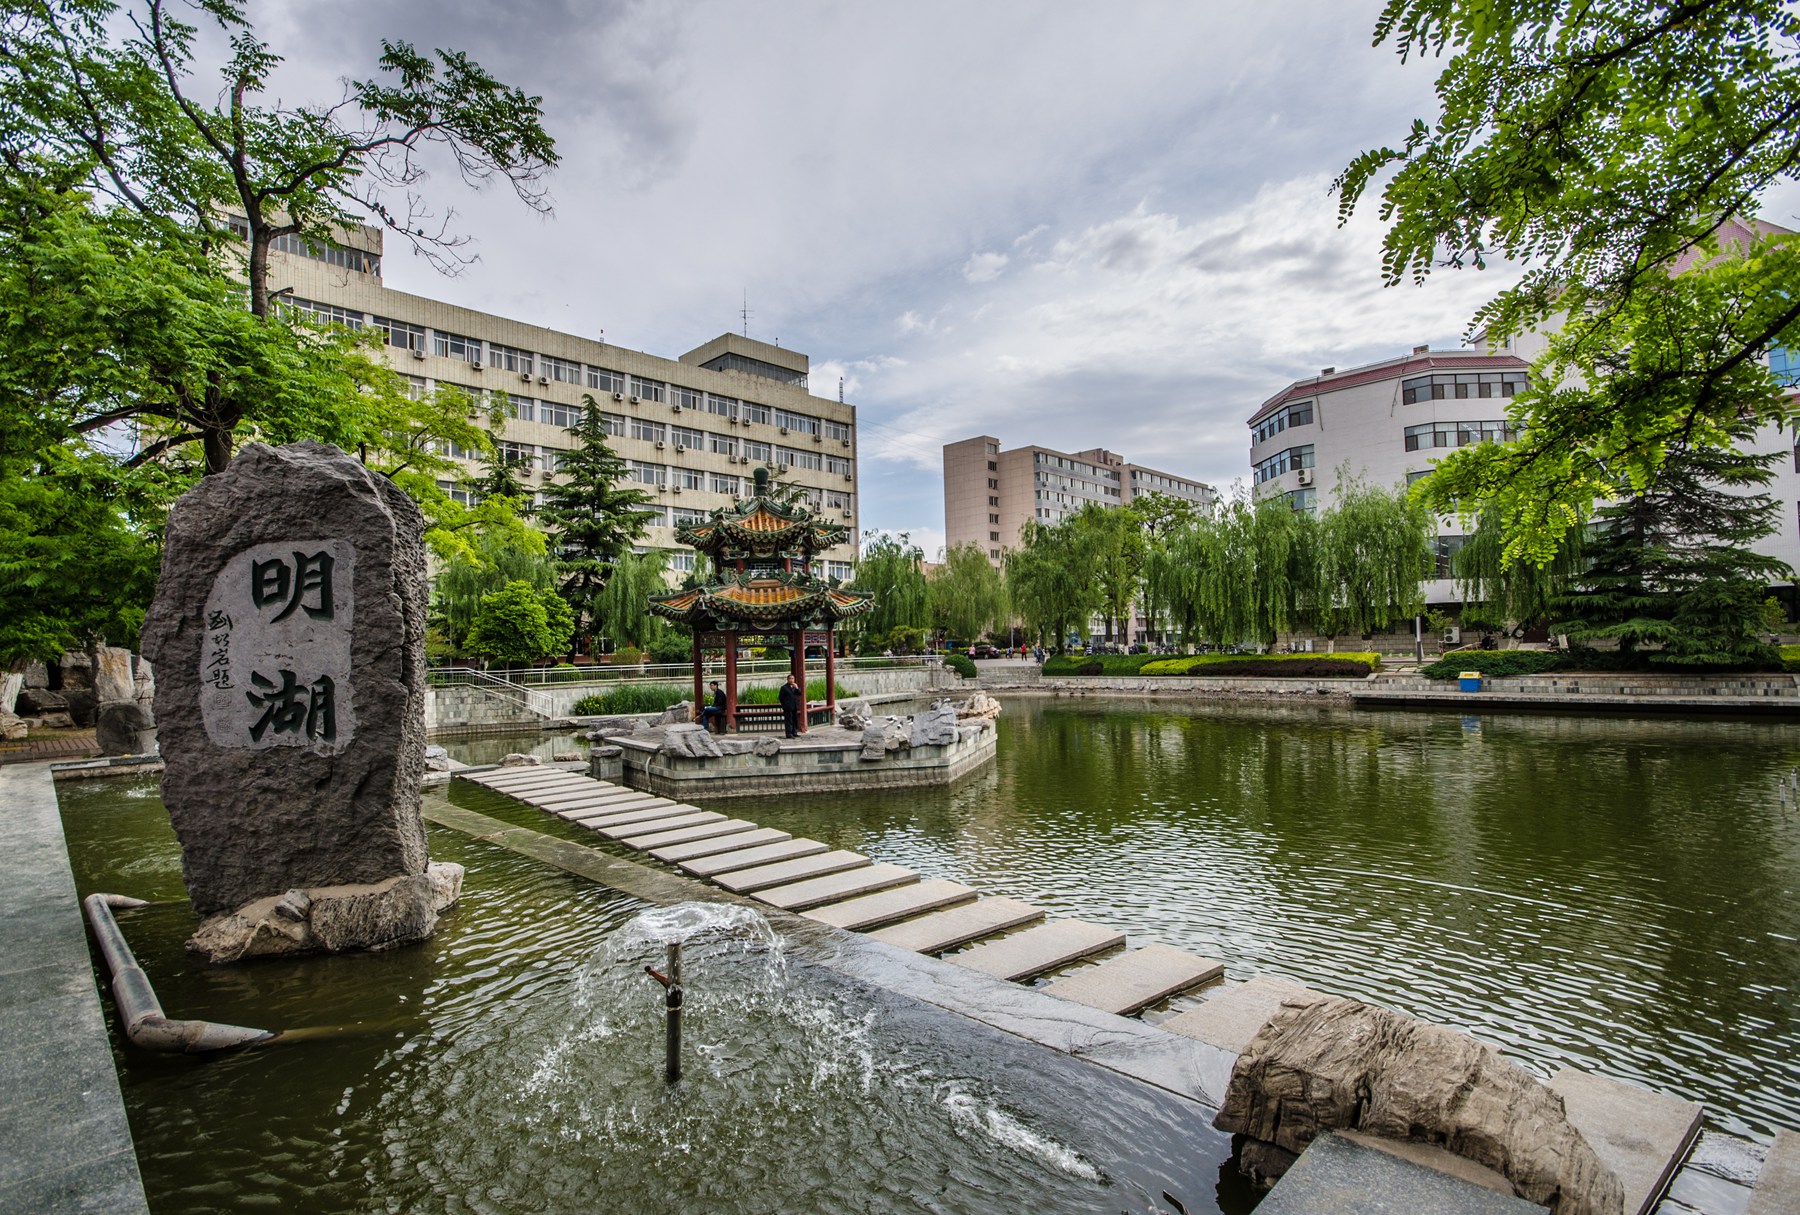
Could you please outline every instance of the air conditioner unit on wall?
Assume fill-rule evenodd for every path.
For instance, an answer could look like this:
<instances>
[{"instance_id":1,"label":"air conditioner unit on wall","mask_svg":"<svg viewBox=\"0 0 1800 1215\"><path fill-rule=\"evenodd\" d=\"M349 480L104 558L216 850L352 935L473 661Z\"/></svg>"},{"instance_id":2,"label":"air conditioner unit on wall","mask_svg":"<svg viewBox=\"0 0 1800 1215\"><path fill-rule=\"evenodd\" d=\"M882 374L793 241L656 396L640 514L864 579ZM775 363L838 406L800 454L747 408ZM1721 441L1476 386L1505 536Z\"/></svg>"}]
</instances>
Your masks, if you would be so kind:
<instances>
[{"instance_id":1,"label":"air conditioner unit on wall","mask_svg":"<svg viewBox=\"0 0 1800 1215\"><path fill-rule=\"evenodd\" d=\"M853 473L847 472L843 474L843 479L848 482L853 481L854 477Z\"/></svg>"},{"instance_id":2,"label":"air conditioner unit on wall","mask_svg":"<svg viewBox=\"0 0 1800 1215\"><path fill-rule=\"evenodd\" d=\"M546 385L550 382L547 375L540 374L537 378L537 382L541 385Z\"/></svg>"},{"instance_id":3,"label":"air conditioner unit on wall","mask_svg":"<svg viewBox=\"0 0 1800 1215\"><path fill-rule=\"evenodd\" d=\"M779 427L779 433L782 435L789 435L789 428L785 426Z\"/></svg>"},{"instance_id":4,"label":"air conditioner unit on wall","mask_svg":"<svg viewBox=\"0 0 1800 1215\"><path fill-rule=\"evenodd\" d=\"M472 370L476 372L479 372L483 370L483 365L481 361L477 360L473 360L470 365Z\"/></svg>"},{"instance_id":5,"label":"air conditioner unit on wall","mask_svg":"<svg viewBox=\"0 0 1800 1215\"><path fill-rule=\"evenodd\" d=\"M1301 487L1309 487L1313 485L1314 481L1314 470L1310 468L1301 468L1297 470L1297 484Z\"/></svg>"},{"instance_id":6,"label":"air conditioner unit on wall","mask_svg":"<svg viewBox=\"0 0 1800 1215\"><path fill-rule=\"evenodd\" d=\"M822 435L816 433L812 436L814 443L823 443Z\"/></svg>"},{"instance_id":7,"label":"air conditioner unit on wall","mask_svg":"<svg viewBox=\"0 0 1800 1215\"><path fill-rule=\"evenodd\" d=\"M529 382L531 378L531 373L528 371L520 371L520 377L522 382Z\"/></svg>"},{"instance_id":8,"label":"air conditioner unit on wall","mask_svg":"<svg viewBox=\"0 0 1800 1215\"><path fill-rule=\"evenodd\" d=\"M622 401L624 398L624 393L616 391L612 395L612 399L616 401Z\"/></svg>"},{"instance_id":9,"label":"air conditioner unit on wall","mask_svg":"<svg viewBox=\"0 0 1800 1215\"><path fill-rule=\"evenodd\" d=\"M751 462L750 458L748 455L739 457L738 463L747 464Z\"/></svg>"},{"instance_id":10,"label":"air conditioner unit on wall","mask_svg":"<svg viewBox=\"0 0 1800 1215\"><path fill-rule=\"evenodd\" d=\"M640 399L638 396L634 394L629 399L629 403L634 405L639 403Z\"/></svg>"},{"instance_id":11,"label":"air conditioner unit on wall","mask_svg":"<svg viewBox=\"0 0 1800 1215\"><path fill-rule=\"evenodd\" d=\"M679 484L674 484L671 488L671 492L677 494L681 493L683 487Z\"/></svg>"},{"instance_id":12,"label":"air conditioner unit on wall","mask_svg":"<svg viewBox=\"0 0 1800 1215\"><path fill-rule=\"evenodd\" d=\"M414 347L411 351L413 358L422 360L426 358L426 352L420 348Z\"/></svg>"},{"instance_id":13,"label":"air conditioner unit on wall","mask_svg":"<svg viewBox=\"0 0 1800 1215\"><path fill-rule=\"evenodd\" d=\"M789 471L789 465L784 463L776 466L776 471L779 473L785 473Z\"/></svg>"},{"instance_id":14,"label":"air conditioner unit on wall","mask_svg":"<svg viewBox=\"0 0 1800 1215\"><path fill-rule=\"evenodd\" d=\"M851 441L848 437L841 440L842 447L849 448L851 445Z\"/></svg>"},{"instance_id":15,"label":"air conditioner unit on wall","mask_svg":"<svg viewBox=\"0 0 1800 1215\"><path fill-rule=\"evenodd\" d=\"M681 444L677 444L675 450L678 455L684 453L688 450L686 446Z\"/></svg>"}]
</instances>

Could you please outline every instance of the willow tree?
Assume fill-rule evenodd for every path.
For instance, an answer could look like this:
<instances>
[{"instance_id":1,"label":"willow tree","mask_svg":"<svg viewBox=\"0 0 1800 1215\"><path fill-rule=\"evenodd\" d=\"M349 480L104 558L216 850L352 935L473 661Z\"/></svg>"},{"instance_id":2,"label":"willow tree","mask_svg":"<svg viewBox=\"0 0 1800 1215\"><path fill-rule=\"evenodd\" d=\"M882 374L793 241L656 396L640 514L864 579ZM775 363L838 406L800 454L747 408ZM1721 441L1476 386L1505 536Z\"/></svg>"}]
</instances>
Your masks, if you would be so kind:
<instances>
[{"instance_id":1,"label":"willow tree","mask_svg":"<svg viewBox=\"0 0 1800 1215\"><path fill-rule=\"evenodd\" d=\"M896 629L924 631L931 619L929 592L923 569L923 553L906 532L894 534L869 532L864 535L864 542L851 589L869 592L874 596L872 611L853 622L861 645L877 643L893 634Z\"/></svg>"},{"instance_id":2,"label":"willow tree","mask_svg":"<svg viewBox=\"0 0 1800 1215\"><path fill-rule=\"evenodd\" d=\"M1000 574L983 550L973 542L946 549L944 562L927 579L932 623L950 636L971 641L1004 623L1007 611L1005 591Z\"/></svg>"},{"instance_id":3,"label":"willow tree","mask_svg":"<svg viewBox=\"0 0 1800 1215\"><path fill-rule=\"evenodd\" d=\"M1075 526L1073 516L1052 525L1028 519L1021 530L1020 546L1006 551L1006 584L1012 607L1038 642L1061 651L1075 626L1084 627L1099 606L1099 594L1087 548L1088 534Z\"/></svg>"},{"instance_id":4,"label":"willow tree","mask_svg":"<svg viewBox=\"0 0 1800 1215\"><path fill-rule=\"evenodd\" d=\"M1146 545L1141 516L1130 506L1108 507L1089 501L1066 521L1078 538L1078 548L1086 556L1107 641L1114 640L1116 625L1119 641L1129 641L1130 608L1141 598Z\"/></svg>"},{"instance_id":5,"label":"willow tree","mask_svg":"<svg viewBox=\"0 0 1800 1215\"><path fill-rule=\"evenodd\" d=\"M1285 498L1275 497L1255 501L1239 495L1170 533L1146 561L1146 583L1163 602L1184 639L1222 645L1245 643L1268 646L1278 634L1295 629L1312 598L1313 526L1311 516L1292 510Z\"/></svg>"},{"instance_id":6,"label":"willow tree","mask_svg":"<svg viewBox=\"0 0 1800 1215\"><path fill-rule=\"evenodd\" d=\"M1380 178L1385 274L1391 283L1500 259L1523 268L1518 283L1480 310L1470 325L1496 344L1525 331L1555 331L1526 391L1509 406L1516 442L1463 448L1444 459L1422 490L1434 509L1457 514L1491 501L1502 512L1507 554L1542 562L1621 485L1642 492L1673 452L1694 444L1720 446L1738 423L1785 424L1795 408L1763 364L1771 348L1800 346L1800 238L1752 220L1761 201L1800 176L1800 10L1785 0L1710 0L1678 4L1577 0L1388 0L1374 33L1407 57L1452 53L1437 80L1438 115L1414 122L1401 145L1357 156L1337 182L1344 219Z\"/></svg>"},{"instance_id":7,"label":"willow tree","mask_svg":"<svg viewBox=\"0 0 1800 1215\"><path fill-rule=\"evenodd\" d=\"M645 649L662 632L662 621L649 613L649 595L666 590L667 553L662 550L651 550L643 553L625 553L616 560L597 601L596 631L603 633L618 643Z\"/></svg>"},{"instance_id":8,"label":"willow tree","mask_svg":"<svg viewBox=\"0 0 1800 1215\"><path fill-rule=\"evenodd\" d=\"M1340 469L1333 502L1319 517L1317 544L1317 580L1313 609L1314 622L1319 632L1332 639L1347 632L1364 635L1387 629L1394 621L1419 614L1424 608L1423 582L1431 573L1435 558L1431 542L1433 526L1428 510L1403 488L1367 484Z\"/></svg>"},{"instance_id":9,"label":"willow tree","mask_svg":"<svg viewBox=\"0 0 1800 1215\"><path fill-rule=\"evenodd\" d=\"M1503 512L1491 505L1481 512L1474 530L1451 559L1451 571L1463 600L1463 619L1467 625L1490 624L1498 627L1535 628L1548 624L1556 599L1570 589L1583 567L1583 528L1570 530L1553 558L1542 564L1522 557L1509 557Z\"/></svg>"}]
</instances>

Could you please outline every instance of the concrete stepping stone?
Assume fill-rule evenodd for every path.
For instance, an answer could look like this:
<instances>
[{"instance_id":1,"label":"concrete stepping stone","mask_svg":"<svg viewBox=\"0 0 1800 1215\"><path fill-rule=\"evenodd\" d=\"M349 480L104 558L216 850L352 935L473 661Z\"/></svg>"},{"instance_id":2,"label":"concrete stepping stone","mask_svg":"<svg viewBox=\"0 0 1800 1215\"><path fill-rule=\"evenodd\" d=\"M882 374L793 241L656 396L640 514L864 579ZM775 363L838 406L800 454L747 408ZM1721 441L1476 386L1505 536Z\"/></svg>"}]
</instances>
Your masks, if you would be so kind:
<instances>
[{"instance_id":1,"label":"concrete stepping stone","mask_svg":"<svg viewBox=\"0 0 1800 1215\"><path fill-rule=\"evenodd\" d=\"M789 839L680 862L679 867L689 874L700 877L712 877L723 873L821 854L829 850L828 845L816 840L790 837Z\"/></svg>"},{"instance_id":2,"label":"concrete stepping stone","mask_svg":"<svg viewBox=\"0 0 1800 1215\"><path fill-rule=\"evenodd\" d=\"M928 912L972 902L979 896L974 888L948 879L934 878L894 889L836 902L805 912L808 917L820 922L852 931L865 931Z\"/></svg>"},{"instance_id":3,"label":"concrete stepping stone","mask_svg":"<svg viewBox=\"0 0 1800 1215\"><path fill-rule=\"evenodd\" d=\"M1125 944L1125 933L1106 926L1075 919L1048 922L991 942L979 944L948 959L966 967L1004 979L1019 981L1054 970L1091 955Z\"/></svg>"},{"instance_id":4,"label":"concrete stepping stone","mask_svg":"<svg viewBox=\"0 0 1800 1215\"><path fill-rule=\"evenodd\" d=\"M499 777L480 777L470 778L497 789L507 789L528 787L541 784L578 782L590 779L576 773L557 771L533 772L526 775Z\"/></svg>"},{"instance_id":5,"label":"concrete stepping stone","mask_svg":"<svg viewBox=\"0 0 1800 1215\"><path fill-rule=\"evenodd\" d=\"M1784 1129L1777 1132L1766 1156L1761 1175L1750 1199L1746 1215L1787 1215L1800 1210L1800 1132Z\"/></svg>"},{"instance_id":6,"label":"concrete stepping stone","mask_svg":"<svg viewBox=\"0 0 1800 1215\"><path fill-rule=\"evenodd\" d=\"M661 846L704 840L730 835L753 829L755 825L744 820L727 818L718 822L651 835L633 837L626 841L628 846L636 850L645 851Z\"/></svg>"},{"instance_id":7,"label":"concrete stepping stone","mask_svg":"<svg viewBox=\"0 0 1800 1215\"><path fill-rule=\"evenodd\" d=\"M756 892L754 898L780 909L792 911L802 911L838 900L917 883L919 878L916 872L899 865L878 863L831 875L809 879Z\"/></svg>"},{"instance_id":8,"label":"concrete stepping stone","mask_svg":"<svg viewBox=\"0 0 1800 1215\"><path fill-rule=\"evenodd\" d=\"M1218 980L1223 974L1223 963L1166 945L1152 944L1059 979L1043 988L1049 994L1120 1015L1129 1015L1176 994Z\"/></svg>"},{"instance_id":9,"label":"concrete stepping stone","mask_svg":"<svg viewBox=\"0 0 1800 1215\"><path fill-rule=\"evenodd\" d=\"M1046 913L1017 900L1001 897L981 898L973 903L934 912L871 932L872 938L921 953L935 954L993 934L1043 920Z\"/></svg>"},{"instance_id":10,"label":"concrete stepping stone","mask_svg":"<svg viewBox=\"0 0 1800 1215\"><path fill-rule=\"evenodd\" d=\"M646 802L609 803L600 805L581 805L550 811L556 816L572 822L586 824L603 820L611 820L625 814L660 809L667 810L675 804L661 799L652 799Z\"/></svg>"},{"instance_id":11,"label":"concrete stepping stone","mask_svg":"<svg viewBox=\"0 0 1800 1215\"><path fill-rule=\"evenodd\" d=\"M579 821L583 826L602 827L666 816L696 808L664 799L650 799L644 802L623 806L608 807L589 812L575 811L570 814L571 821Z\"/></svg>"},{"instance_id":12,"label":"concrete stepping stone","mask_svg":"<svg viewBox=\"0 0 1800 1215\"><path fill-rule=\"evenodd\" d=\"M735 893L748 894L762 889L868 866L872 863L866 856L845 850L836 850L813 856L779 862L731 872L712 878L716 884Z\"/></svg>"},{"instance_id":13,"label":"concrete stepping stone","mask_svg":"<svg viewBox=\"0 0 1800 1215\"><path fill-rule=\"evenodd\" d=\"M622 840L632 836L649 834L723 820L726 816L715 812L693 811L688 813L627 823L599 824L591 822L583 825L609 839Z\"/></svg>"},{"instance_id":14,"label":"concrete stepping stone","mask_svg":"<svg viewBox=\"0 0 1800 1215\"><path fill-rule=\"evenodd\" d=\"M546 791L531 790L522 794L522 799L546 808L578 800L612 801L635 796L649 796L634 790L600 787L587 785L566 787L556 786Z\"/></svg>"},{"instance_id":15,"label":"concrete stepping stone","mask_svg":"<svg viewBox=\"0 0 1800 1215\"><path fill-rule=\"evenodd\" d=\"M1654 1209L1699 1132L1703 1106L1619 1081L1564 1068L1552 1074L1548 1086L1563 1099L1567 1116L1599 1158L1617 1176L1624 1191L1623 1215L1645 1215Z\"/></svg>"},{"instance_id":16,"label":"concrete stepping stone","mask_svg":"<svg viewBox=\"0 0 1800 1215\"><path fill-rule=\"evenodd\" d=\"M1161 1028L1240 1054L1286 999L1314 1000L1324 998L1323 994L1291 981L1271 976L1256 976L1242 984L1230 985L1209 994L1201 1005L1160 1022Z\"/></svg>"},{"instance_id":17,"label":"concrete stepping stone","mask_svg":"<svg viewBox=\"0 0 1800 1215\"><path fill-rule=\"evenodd\" d=\"M567 780L561 779L548 779L523 783L498 785L488 784L488 789L521 799L537 796L552 796L567 792L579 791L592 787L579 783L572 778Z\"/></svg>"},{"instance_id":18,"label":"concrete stepping stone","mask_svg":"<svg viewBox=\"0 0 1800 1215\"><path fill-rule=\"evenodd\" d=\"M1544 1215L1545 1208L1508 1193L1500 1193L1463 1178L1332 1132L1318 1136L1256 1208L1257 1215L1391 1215L1395 1212L1428 1212L1434 1215Z\"/></svg>"},{"instance_id":19,"label":"concrete stepping stone","mask_svg":"<svg viewBox=\"0 0 1800 1215\"><path fill-rule=\"evenodd\" d=\"M620 812L650 804L673 804L670 799L656 798L646 794L633 793L611 796L595 797L591 795L553 806L538 807L563 816L575 813L588 812L593 813Z\"/></svg>"},{"instance_id":20,"label":"concrete stepping stone","mask_svg":"<svg viewBox=\"0 0 1800 1215\"><path fill-rule=\"evenodd\" d=\"M758 828L751 830L743 830L731 835L699 840L690 843L653 848L649 853L653 858L673 864L688 860L731 852L791 839L791 833L771 828Z\"/></svg>"},{"instance_id":21,"label":"concrete stepping stone","mask_svg":"<svg viewBox=\"0 0 1800 1215\"><path fill-rule=\"evenodd\" d=\"M635 823L621 824L616 839L630 847L642 850L641 840L693 827L717 826L732 820L726 814L710 811L703 811L691 805L677 804L668 811L673 818L678 817L692 820L697 815L706 815L705 819L691 822L683 826L664 826L665 820L641 820Z\"/></svg>"}]
</instances>

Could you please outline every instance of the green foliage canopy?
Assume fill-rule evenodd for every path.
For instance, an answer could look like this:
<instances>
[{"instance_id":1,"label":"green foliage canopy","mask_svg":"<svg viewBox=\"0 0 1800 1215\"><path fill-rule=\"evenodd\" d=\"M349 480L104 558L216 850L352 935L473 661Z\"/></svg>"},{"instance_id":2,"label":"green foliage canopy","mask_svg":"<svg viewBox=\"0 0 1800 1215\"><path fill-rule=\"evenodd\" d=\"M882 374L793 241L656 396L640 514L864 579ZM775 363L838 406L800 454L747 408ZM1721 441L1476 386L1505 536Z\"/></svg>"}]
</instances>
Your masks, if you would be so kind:
<instances>
[{"instance_id":1,"label":"green foliage canopy","mask_svg":"<svg viewBox=\"0 0 1800 1215\"><path fill-rule=\"evenodd\" d=\"M932 624L952 637L972 642L1004 622L1006 615L1006 597L1000 574L980 547L971 543L948 548L943 564L927 579Z\"/></svg>"},{"instance_id":2,"label":"green foliage canopy","mask_svg":"<svg viewBox=\"0 0 1800 1215\"><path fill-rule=\"evenodd\" d=\"M533 663L566 647L573 628L573 615L564 600L553 591L540 589L525 580L515 580L482 598L466 642L469 652L510 664Z\"/></svg>"}]
</instances>

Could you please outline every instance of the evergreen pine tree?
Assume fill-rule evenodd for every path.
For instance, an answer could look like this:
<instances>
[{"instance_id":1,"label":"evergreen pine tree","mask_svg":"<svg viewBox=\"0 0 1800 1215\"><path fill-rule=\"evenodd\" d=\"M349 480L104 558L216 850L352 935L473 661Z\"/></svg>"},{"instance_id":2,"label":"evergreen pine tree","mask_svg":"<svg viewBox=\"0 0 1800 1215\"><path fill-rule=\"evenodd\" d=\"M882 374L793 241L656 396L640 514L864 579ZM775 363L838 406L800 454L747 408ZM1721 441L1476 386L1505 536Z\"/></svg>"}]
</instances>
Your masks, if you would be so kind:
<instances>
[{"instance_id":1,"label":"evergreen pine tree","mask_svg":"<svg viewBox=\"0 0 1800 1215\"><path fill-rule=\"evenodd\" d=\"M1752 546L1775 531L1779 502L1754 490L1769 481L1769 466L1779 453L1756 454L1690 441L1670 448L1654 480L1640 492L1627 492L1597 511L1586 548L1586 570L1557 602L1558 629L1575 640L1614 639L1625 654L1660 643L1658 662L1727 665L1769 661L1773 656L1757 636L1768 581L1789 574L1783 563L1752 551ZM1720 441L1747 446L1752 436L1746 427Z\"/></svg>"},{"instance_id":2,"label":"evergreen pine tree","mask_svg":"<svg viewBox=\"0 0 1800 1215\"><path fill-rule=\"evenodd\" d=\"M602 618L602 598L607 583L619 559L630 553L633 541L644 535L648 513L642 509L652 497L641 489L621 487L627 463L609 447L600 407L591 395L585 394L581 418L566 430L577 442L577 448L560 454L557 471L566 478L547 486L538 519L553 533L553 553L561 579L558 590L576 616L575 638L591 637Z\"/></svg>"}]
</instances>

